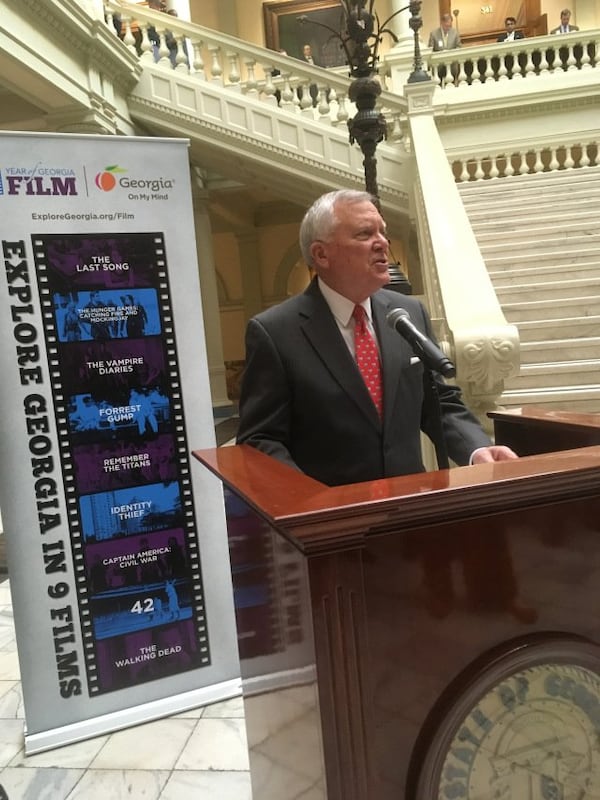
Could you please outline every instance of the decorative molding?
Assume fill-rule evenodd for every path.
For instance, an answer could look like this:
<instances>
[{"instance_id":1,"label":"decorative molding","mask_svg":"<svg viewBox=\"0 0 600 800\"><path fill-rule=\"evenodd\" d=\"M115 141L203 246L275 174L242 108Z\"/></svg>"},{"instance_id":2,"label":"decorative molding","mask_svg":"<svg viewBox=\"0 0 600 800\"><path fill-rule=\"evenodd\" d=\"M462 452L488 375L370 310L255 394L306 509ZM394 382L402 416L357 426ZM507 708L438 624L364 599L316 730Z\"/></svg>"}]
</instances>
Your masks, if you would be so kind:
<instances>
[{"instance_id":1,"label":"decorative molding","mask_svg":"<svg viewBox=\"0 0 600 800\"><path fill-rule=\"evenodd\" d=\"M520 351L518 330L514 325L509 324L501 326L489 326L453 331L456 363L461 385L477 406L492 405L494 400L504 391L504 380L519 373L519 355Z\"/></svg>"}]
</instances>

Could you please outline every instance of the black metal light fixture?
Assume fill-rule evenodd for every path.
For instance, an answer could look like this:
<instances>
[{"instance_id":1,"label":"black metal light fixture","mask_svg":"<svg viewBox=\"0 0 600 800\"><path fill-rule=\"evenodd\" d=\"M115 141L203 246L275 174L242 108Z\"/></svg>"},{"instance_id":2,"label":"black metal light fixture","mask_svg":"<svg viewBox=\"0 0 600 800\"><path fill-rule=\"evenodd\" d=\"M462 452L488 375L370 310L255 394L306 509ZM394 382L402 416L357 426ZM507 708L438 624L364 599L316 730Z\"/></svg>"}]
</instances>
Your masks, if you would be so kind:
<instances>
[{"instance_id":1,"label":"black metal light fixture","mask_svg":"<svg viewBox=\"0 0 600 800\"><path fill-rule=\"evenodd\" d=\"M378 51L383 34L387 34L397 43L399 38L388 26L391 20L403 11L410 10L411 16L409 24L414 36L414 50L413 69L408 78L409 83L429 81L431 76L423 69L418 32L422 26L421 12L421 0L411 0L410 4L395 12L382 23L374 9L375 0L364 0L340 0L342 13L339 32L322 23L311 20L305 15L299 17L298 22L317 25L331 31L331 39L337 39L344 51L353 81L350 85L348 96L357 108L357 113L348 123L350 144L358 143L363 154L363 164L365 176L365 189L374 197L379 211L381 207L377 182L376 153L377 145L387 137L387 128L385 117L375 107L382 90L378 75ZM390 288L409 295L412 289L399 264L390 264Z\"/></svg>"}]
</instances>

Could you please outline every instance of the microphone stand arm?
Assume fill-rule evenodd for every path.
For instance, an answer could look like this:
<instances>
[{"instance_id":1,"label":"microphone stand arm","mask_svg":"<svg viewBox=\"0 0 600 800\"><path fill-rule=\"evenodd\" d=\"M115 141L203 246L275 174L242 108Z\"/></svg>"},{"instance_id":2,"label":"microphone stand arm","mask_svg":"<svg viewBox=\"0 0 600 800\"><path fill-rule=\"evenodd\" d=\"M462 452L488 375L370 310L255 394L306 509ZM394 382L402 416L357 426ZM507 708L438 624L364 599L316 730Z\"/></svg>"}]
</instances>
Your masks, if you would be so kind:
<instances>
[{"instance_id":1,"label":"microphone stand arm","mask_svg":"<svg viewBox=\"0 0 600 800\"><path fill-rule=\"evenodd\" d=\"M432 426L435 434L431 437L435 450L438 469L449 469L449 461L442 422L441 406L437 384L432 370L424 365L425 372L424 377L425 401L429 406L432 417Z\"/></svg>"}]
</instances>

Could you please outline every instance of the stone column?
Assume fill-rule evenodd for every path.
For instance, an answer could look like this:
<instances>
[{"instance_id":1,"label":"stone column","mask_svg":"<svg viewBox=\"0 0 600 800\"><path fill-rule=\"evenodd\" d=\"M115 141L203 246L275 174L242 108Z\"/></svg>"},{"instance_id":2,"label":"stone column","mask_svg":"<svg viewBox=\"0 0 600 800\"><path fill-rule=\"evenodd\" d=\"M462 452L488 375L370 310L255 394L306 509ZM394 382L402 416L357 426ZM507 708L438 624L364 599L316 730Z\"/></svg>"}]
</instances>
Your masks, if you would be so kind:
<instances>
[{"instance_id":1,"label":"stone column","mask_svg":"<svg viewBox=\"0 0 600 800\"><path fill-rule=\"evenodd\" d=\"M407 41L412 46L414 40L412 31L409 26L410 13L407 9L396 15L391 21L390 26L391 30L395 33L399 40L394 49L405 47ZM406 0L391 0L391 13L393 14L399 11L409 4Z\"/></svg>"},{"instance_id":2,"label":"stone column","mask_svg":"<svg viewBox=\"0 0 600 800\"><path fill-rule=\"evenodd\" d=\"M196 243L201 292L208 366L212 404L216 414L224 411L232 405L227 393L226 377L221 330L220 313L214 257L212 233L208 209L208 194L201 175L193 168L192 173L193 201Z\"/></svg>"},{"instance_id":3,"label":"stone column","mask_svg":"<svg viewBox=\"0 0 600 800\"><path fill-rule=\"evenodd\" d=\"M248 320L263 309L260 262L257 233L253 228L236 232L236 237L239 254L239 259L242 277L242 287L245 319Z\"/></svg>"}]
</instances>

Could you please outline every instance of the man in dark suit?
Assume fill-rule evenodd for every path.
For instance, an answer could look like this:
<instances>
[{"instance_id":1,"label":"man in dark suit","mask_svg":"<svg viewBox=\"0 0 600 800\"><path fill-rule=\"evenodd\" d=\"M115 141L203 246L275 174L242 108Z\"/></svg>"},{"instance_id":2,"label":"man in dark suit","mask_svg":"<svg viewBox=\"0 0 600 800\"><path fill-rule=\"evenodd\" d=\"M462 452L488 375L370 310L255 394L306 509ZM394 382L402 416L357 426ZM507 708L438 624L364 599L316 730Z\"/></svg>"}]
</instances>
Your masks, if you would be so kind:
<instances>
[{"instance_id":1,"label":"man in dark suit","mask_svg":"<svg viewBox=\"0 0 600 800\"><path fill-rule=\"evenodd\" d=\"M505 32L496 38L498 42L511 42L523 39L525 35L520 31L516 29L516 18L509 16L505 18ZM510 53L505 56L505 63L508 74L511 78L513 74L514 58ZM524 69L527 59L526 54L519 54L519 66ZM500 63L499 59L495 57L492 60L492 67L495 73L499 70Z\"/></svg>"},{"instance_id":2,"label":"man in dark suit","mask_svg":"<svg viewBox=\"0 0 600 800\"><path fill-rule=\"evenodd\" d=\"M427 337L432 337L429 318L418 300L382 288L389 283L386 226L369 193L344 190L321 196L306 213L299 233L303 257L317 274L305 292L263 312L249 322L246 335L246 366L241 389L238 442L253 446L331 486L423 471L419 430L435 438L439 424L430 378L408 343L385 322L389 310L403 306L409 313L412 321ZM440 375L434 374L440 405L442 430L449 457L459 464L516 458L507 447L494 446L462 401L458 387L446 384ZM380 415L357 364L354 316L357 304L365 310L369 332L375 336L381 362L383 405Z\"/></svg>"},{"instance_id":3,"label":"man in dark suit","mask_svg":"<svg viewBox=\"0 0 600 800\"><path fill-rule=\"evenodd\" d=\"M516 19L511 16L505 18L505 32L499 36L498 35L497 42L502 42L519 40L524 38L524 34L520 31L516 29Z\"/></svg>"}]
</instances>

